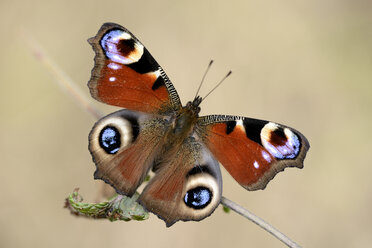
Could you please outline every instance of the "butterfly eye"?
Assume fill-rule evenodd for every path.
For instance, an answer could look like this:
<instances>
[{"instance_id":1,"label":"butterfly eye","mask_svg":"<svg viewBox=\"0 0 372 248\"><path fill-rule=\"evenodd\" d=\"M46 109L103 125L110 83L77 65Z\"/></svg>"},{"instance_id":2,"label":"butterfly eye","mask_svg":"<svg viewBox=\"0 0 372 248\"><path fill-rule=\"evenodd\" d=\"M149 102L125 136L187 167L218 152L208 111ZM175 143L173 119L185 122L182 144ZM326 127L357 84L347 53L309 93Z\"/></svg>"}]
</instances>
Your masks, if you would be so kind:
<instances>
[{"instance_id":1,"label":"butterfly eye","mask_svg":"<svg viewBox=\"0 0 372 248\"><path fill-rule=\"evenodd\" d=\"M102 148L108 153L111 154L115 154L120 148L121 142L120 140L121 136L118 130L113 126L106 126L105 128L101 130L99 137L99 143Z\"/></svg>"},{"instance_id":2,"label":"butterfly eye","mask_svg":"<svg viewBox=\"0 0 372 248\"><path fill-rule=\"evenodd\" d=\"M186 192L184 199L185 204L189 207L191 208L198 209L202 209L206 207L211 201L213 196L211 191L208 188L204 187L196 187Z\"/></svg>"}]
</instances>

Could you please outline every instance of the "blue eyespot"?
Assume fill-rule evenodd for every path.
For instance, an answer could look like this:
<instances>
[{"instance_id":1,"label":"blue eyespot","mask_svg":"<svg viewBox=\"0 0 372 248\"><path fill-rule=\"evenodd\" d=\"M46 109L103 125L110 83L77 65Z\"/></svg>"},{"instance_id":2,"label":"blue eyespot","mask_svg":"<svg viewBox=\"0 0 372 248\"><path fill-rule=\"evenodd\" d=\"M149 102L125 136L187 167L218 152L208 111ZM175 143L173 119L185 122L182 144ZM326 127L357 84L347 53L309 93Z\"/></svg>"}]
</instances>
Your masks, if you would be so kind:
<instances>
[{"instance_id":1,"label":"blue eyespot","mask_svg":"<svg viewBox=\"0 0 372 248\"><path fill-rule=\"evenodd\" d=\"M119 131L115 127L111 126L107 126L100 132L99 139L99 143L102 148L109 154L115 154L120 148L121 143Z\"/></svg>"},{"instance_id":2,"label":"blue eyespot","mask_svg":"<svg viewBox=\"0 0 372 248\"><path fill-rule=\"evenodd\" d=\"M190 190L185 194L184 201L187 206L191 208L198 209L202 209L204 208L211 202L212 198L212 193L208 188L202 187L200 187L200 186Z\"/></svg>"}]
</instances>

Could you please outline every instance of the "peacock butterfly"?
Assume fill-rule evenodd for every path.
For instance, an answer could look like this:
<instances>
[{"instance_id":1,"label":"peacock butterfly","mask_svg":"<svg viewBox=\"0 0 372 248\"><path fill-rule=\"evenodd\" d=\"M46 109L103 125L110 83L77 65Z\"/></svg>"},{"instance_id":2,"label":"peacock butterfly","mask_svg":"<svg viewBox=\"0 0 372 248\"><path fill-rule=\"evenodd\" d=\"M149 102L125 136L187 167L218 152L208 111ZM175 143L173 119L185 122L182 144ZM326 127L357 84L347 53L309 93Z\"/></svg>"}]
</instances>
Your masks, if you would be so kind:
<instances>
[{"instance_id":1,"label":"peacock butterfly","mask_svg":"<svg viewBox=\"0 0 372 248\"><path fill-rule=\"evenodd\" d=\"M138 199L139 203L165 221L168 227L178 221L201 220L210 215L219 204L222 194L222 182L219 161L239 184L248 190L264 189L270 180L279 172L288 167L303 168L303 161L310 146L306 138L299 132L287 126L267 121L237 116L219 115L199 116L201 99L200 95L183 106L173 85L163 70L140 41L124 27L113 23L104 23L95 37L88 39L96 54L94 67L88 84L92 97L104 103L125 108L100 119L94 126L89 136L89 149L96 165L95 179L100 179L111 185L120 194L132 196L151 169L156 174L146 186Z\"/></svg>"}]
</instances>

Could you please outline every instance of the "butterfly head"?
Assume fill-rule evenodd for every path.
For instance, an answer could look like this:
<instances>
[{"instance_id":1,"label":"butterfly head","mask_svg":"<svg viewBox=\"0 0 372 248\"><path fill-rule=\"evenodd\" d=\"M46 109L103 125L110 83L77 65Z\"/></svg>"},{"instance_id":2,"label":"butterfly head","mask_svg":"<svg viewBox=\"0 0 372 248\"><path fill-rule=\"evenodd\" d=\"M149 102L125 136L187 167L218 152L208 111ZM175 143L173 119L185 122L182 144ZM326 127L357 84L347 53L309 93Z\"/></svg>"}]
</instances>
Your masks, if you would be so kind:
<instances>
[{"instance_id":1,"label":"butterfly head","mask_svg":"<svg viewBox=\"0 0 372 248\"><path fill-rule=\"evenodd\" d=\"M202 101L202 97L198 96L196 96L193 101L189 101L186 105L186 108L191 111L193 112L193 114L197 116L199 114L200 110L199 104L200 105Z\"/></svg>"}]
</instances>

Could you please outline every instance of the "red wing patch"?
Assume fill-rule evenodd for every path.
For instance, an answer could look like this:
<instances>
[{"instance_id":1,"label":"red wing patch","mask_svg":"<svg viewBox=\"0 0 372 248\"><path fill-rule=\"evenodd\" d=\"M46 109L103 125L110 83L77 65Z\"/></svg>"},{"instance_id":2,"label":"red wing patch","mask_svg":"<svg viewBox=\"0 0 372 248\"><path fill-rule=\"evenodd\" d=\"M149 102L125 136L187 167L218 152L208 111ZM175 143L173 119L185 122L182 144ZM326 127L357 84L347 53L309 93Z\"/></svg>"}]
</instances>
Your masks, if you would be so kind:
<instances>
[{"instance_id":1,"label":"red wing patch","mask_svg":"<svg viewBox=\"0 0 372 248\"><path fill-rule=\"evenodd\" d=\"M89 85L93 96L100 101L104 102L111 105L123 107L133 110L150 113L158 112L160 109L164 108L170 104L170 100L169 95L165 86L153 89L157 80L163 80L155 73L151 73L141 74L126 66L114 62L110 60L106 60L104 65L101 69L100 73L100 77Z\"/></svg>"},{"instance_id":2,"label":"red wing patch","mask_svg":"<svg viewBox=\"0 0 372 248\"><path fill-rule=\"evenodd\" d=\"M233 130L230 134L226 134L227 125L224 123L217 123L219 124L212 125L208 131L208 138L207 146L214 155L234 178L237 181L243 186L248 189L259 181L272 166L272 164L276 162L276 159L267 152L263 147L246 137L244 130L238 127Z\"/></svg>"}]
</instances>

